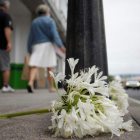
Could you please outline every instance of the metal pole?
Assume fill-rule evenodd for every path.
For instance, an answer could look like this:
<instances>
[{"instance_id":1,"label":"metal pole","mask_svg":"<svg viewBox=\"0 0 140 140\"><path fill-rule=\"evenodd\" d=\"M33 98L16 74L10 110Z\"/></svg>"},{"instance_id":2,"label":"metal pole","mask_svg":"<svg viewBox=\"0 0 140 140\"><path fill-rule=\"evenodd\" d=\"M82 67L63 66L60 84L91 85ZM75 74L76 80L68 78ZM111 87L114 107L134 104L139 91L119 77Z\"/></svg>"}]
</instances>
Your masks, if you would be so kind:
<instances>
[{"instance_id":1,"label":"metal pole","mask_svg":"<svg viewBox=\"0 0 140 140\"><path fill-rule=\"evenodd\" d=\"M67 59L72 57L76 59L77 58L81 59L75 69L75 72L79 72L82 69L90 67L94 65L95 65L100 68L100 72L102 70L104 75L108 76L108 68L107 59L106 44L105 33L104 22L103 5L102 0L69 0L68 3L68 11L67 32L67 42L66 49L67 47L66 57ZM70 75L70 71L67 61L66 64L66 76Z\"/></svg>"}]
</instances>

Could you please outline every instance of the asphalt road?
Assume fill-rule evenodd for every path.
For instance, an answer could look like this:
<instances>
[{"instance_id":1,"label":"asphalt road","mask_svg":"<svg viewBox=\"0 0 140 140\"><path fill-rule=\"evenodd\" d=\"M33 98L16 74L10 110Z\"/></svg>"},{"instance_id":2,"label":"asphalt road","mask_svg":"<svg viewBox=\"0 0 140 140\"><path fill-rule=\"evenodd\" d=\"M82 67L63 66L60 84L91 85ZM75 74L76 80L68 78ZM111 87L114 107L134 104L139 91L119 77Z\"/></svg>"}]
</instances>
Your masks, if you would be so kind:
<instances>
[{"instance_id":1,"label":"asphalt road","mask_svg":"<svg viewBox=\"0 0 140 140\"><path fill-rule=\"evenodd\" d=\"M129 96L130 97L135 99L140 100L140 90L134 89L136 90L128 89L130 90L126 90L126 91Z\"/></svg>"}]
</instances>

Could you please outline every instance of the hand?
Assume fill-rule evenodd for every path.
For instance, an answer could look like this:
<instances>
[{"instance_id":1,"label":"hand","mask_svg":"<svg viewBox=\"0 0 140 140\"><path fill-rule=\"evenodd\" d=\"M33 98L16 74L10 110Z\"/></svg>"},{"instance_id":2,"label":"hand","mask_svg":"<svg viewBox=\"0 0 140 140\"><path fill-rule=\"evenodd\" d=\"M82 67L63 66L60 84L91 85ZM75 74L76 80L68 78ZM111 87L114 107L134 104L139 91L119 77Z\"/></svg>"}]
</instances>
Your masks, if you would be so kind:
<instances>
[{"instance_id":1,"label":"hand","mask_svg":"<svg viewBox=\"0 0 140 140\"><path fill-rule=\"evenodd\" d=\"M63 53L66 53L66 48L64 47L62 47L60 48Z\"/></svg>"},{"instance_id":2,"label":"hand","mask_svg":"<svg viewBox=\"0 0 140 140\"><path fill-rule=\"evenodd\" d=\"M12 48L12 47L11 43L9 43L8 42L7 47L6 51L8 52L11 52Z\"/></svg>"}]
</instances>

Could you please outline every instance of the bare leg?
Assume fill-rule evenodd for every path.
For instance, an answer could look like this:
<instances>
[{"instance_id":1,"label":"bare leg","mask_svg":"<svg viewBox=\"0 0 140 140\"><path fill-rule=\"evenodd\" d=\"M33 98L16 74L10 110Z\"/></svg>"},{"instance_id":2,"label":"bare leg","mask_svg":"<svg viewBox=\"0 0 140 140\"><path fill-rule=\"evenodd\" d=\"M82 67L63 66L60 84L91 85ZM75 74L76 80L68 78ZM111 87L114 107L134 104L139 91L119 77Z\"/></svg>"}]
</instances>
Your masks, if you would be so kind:
<instances>
[{"instance_id":1,"label":"bare leg","mask_svg":"<svg viewBox=\"0 0 140 140\"><path fill-rule=\"evenodd\" d=\"M52 92L55 92L56 90L53 86L53 78L50 74L49 71L53 72L53 68L47 68L48 79L49 81L50 88L48 89Z\"/></svg>"},{"instance_id":2,"label":"bare leg","mask_svg":"<svg viewBox=\"0 0 140 140\"><path fill-rule=\"evenodd\" d=\"M3 71L3 78L4 84L9 84L10 72L10 70L5 70L7 71Z\"/></svg>"},{"instance_id":3,"label":"bare leg","mask_svg":"<svg viewBox=\"0 0 140 140\"><path fill-rule=\"evenodd\" d=\"M28 84L29 85L32 87L32 91L34 89L33 86L36 74L38 70L38 67L31 67L30 72L30 78Z\"/></svg>"}]
</instances>

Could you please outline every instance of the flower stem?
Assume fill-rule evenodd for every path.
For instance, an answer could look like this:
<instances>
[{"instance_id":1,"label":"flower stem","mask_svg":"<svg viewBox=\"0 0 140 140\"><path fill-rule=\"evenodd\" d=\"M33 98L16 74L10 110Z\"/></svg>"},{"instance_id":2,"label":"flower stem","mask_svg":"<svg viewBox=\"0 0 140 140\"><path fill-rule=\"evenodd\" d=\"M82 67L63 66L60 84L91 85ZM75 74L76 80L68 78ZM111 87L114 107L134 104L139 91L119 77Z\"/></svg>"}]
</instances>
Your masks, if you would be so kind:
<instances>
[{"instance_id":1,"label":"flower stem","mask_svg":"<svg viewBox=\"0 0 140 140\"><path fill-rule=\"evenodd\" d=\"M37 110L24 112L15 113L9 114L8 114L0 116L0 119L12 118L15 117L29 115L33 114L37 114L37 115L51 112L53 111L50 109L45 109L41 110ZM56 108L56 110L67 109L69 108L67 106L64 106Z\"/></svg>"},{"instance_id":2,"label":"flower stem","mask_svg":"<svg viewBox=\"0 0 140 140\"><path fill-rule=\"evenodd\" d=\"M50 109L44 109L42 110L37 110L24 112L14 113L12 114L8 114L0 116L0 119L3 119L15 117L28 115L35 114L42 114L52 112Z\"/></svg>"},{"instance_id":3,"label":"flower stem","mask_svg":"<svg viewBox=\"0 0 140 140\"><path fill-rule=\"evenodd\" d=\"M55 81L56 89L56 91L59 96L60 97L62 101L66 102L59 93L58 90L58 86Z\"/></svg>"}]
</instances>

